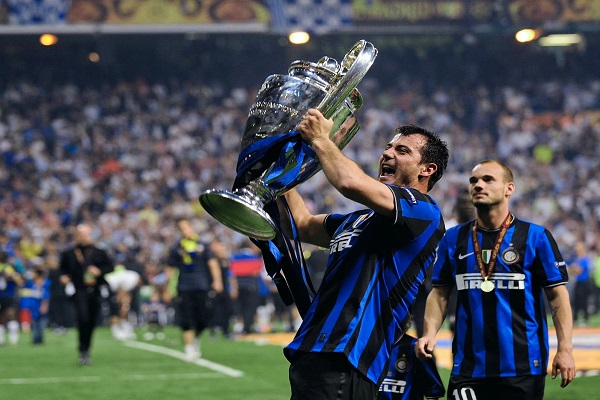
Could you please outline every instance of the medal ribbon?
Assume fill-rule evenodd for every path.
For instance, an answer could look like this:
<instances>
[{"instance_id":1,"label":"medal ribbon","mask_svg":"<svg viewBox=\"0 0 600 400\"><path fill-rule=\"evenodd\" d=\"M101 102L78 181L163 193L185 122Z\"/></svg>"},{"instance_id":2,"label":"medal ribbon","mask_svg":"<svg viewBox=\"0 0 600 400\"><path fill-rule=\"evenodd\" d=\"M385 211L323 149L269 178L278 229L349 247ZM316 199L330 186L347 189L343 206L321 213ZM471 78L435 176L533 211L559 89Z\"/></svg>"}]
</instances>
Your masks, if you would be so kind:
<instances>
[{"instance_id":1,"label":"medal ribbon","mask_svg":"<svg viewBox=\"0 0 600 400\"><path fill-rule=\"evenodd\" d=\"M501 244L507 231L510 226L512 219L512 215L509 211L508 215L502 224L500 231L497 236L495 242L488 266L487 275L486 273L482 255L482 251L477 235L477 221L474 221L472 232L473 247L478 267L484 280L486 282L493 272Z\"/></svg>"}]
</instances>

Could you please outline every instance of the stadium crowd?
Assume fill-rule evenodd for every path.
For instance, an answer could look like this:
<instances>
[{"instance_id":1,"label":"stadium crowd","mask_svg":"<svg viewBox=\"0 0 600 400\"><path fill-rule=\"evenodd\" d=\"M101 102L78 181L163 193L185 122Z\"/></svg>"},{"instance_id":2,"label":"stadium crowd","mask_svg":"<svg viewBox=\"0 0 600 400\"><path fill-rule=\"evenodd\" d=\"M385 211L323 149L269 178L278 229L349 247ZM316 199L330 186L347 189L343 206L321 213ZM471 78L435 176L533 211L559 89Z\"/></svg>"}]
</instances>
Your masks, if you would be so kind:
<instances>
[{"instance_id":1,"label":"stadium crowd","mask_svg":"<svg viewBox=\"0 0 600 400\"><path fill-rule=\"evenodd\" d=\"M197 198L204 189L230 187L234 179L241 135L258 87L254 85L229 87L225 82L171 79L163 83L141 79L101 85L78 85L70 82L44 86L28 79L5 82L0 91L0 235L0 248L8 255L8 263L27 277L26 271L45 270L51 280L61 252L70 241L70 231L76 224L87 223L95 227L95 241L110 251L116 263L141 273L145 304L151 304L151 292L168 290L164 268L169 247L177 238L176 219L188 218L207 243L217 239L228 246L230 255L240 251L247 240L221 225L203 211ZM519 190L513 197L513 211L519 216L550 228L567 260L576 259L575 244L581 241L596 270L600 269L600 158L600 79L572 79L567 76L519 82L498 79L466 86L455 80L433 84L401 73L393 84L367 76L358 87L366 103L358 113L362 129L343 151L374 176L377 159L391 132L402 123L415 123L437 132L449 143L451 155L446 175L431 193L441 204L448 227L455 222L454 209L472 165L492 155L514 169ZM319 173L299 187L313 212L348 211L356 205L339 196ZM50 323L57 327L65 326L63 288L54 286L50 300ZM600 313L600 280L589 271L590 309Z\"/></svg>"}]
</instances>

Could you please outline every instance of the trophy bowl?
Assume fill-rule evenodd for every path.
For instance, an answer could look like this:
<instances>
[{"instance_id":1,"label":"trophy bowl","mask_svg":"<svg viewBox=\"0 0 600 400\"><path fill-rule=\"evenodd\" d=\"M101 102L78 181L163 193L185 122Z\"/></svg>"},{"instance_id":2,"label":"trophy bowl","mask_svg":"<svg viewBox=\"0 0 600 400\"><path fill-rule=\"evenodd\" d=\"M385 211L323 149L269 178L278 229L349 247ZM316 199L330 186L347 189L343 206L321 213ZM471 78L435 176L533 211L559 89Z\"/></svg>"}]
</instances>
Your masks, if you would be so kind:
<instances>
[{"instance_id":1,"label":"trophy bowl","mask_svg":"<svg viewBox=\"0 0 600 400\"><path fill-rule=\"evenodd\" d=\"M204 209L217 220L226 226L249 237L261 240L271 240L277 235L278 225L264 208L279 196L308 179L321 169L314 152L301 138L295 128L309 108L318 108L326 118L331 118L335 123L329 136L340 149L346 146L360 128L354 113L363 105L362 97L356 87L374 61L377 51L371 43L361 40L355 44L339 64L335 59L325 56L317 62L296 61L291 64L286 75L277 74L269 76L262 85L250 110L241 142L241 151L238 158L237 175L231 191L219 189L210 189L201 194L199 200Z\"/></svg>"}]
</instances>

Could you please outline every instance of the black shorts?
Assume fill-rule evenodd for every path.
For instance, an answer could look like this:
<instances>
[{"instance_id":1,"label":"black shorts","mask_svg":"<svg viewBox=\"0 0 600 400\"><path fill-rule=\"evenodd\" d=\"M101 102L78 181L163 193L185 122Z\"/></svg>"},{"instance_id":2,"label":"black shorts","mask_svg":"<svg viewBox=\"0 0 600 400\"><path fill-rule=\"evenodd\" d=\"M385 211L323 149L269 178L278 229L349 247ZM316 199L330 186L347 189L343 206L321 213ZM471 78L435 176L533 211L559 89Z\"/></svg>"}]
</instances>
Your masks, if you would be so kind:
<instances>
[{"instance_id":1,"label":"black shorts","mask_svg":"<svg viewBox=\"0 0 600 400\"><path fill-rule=\"evenodd\" d=\"M18 301L16 297L3 297L1 298L0 299L0 315L5 315L8 309L12 309L14 311L13 312L17 309ZM12 315L13 318L16 315Z\"/></svg>"},{"instance_id":2,"label":"black shorts","mask_svg":"<svg viewBox=\"0 0 600 400\"><path fill-rule=\"evenodd\" d=\"M468 378L457 376L451 376L449 381L448 390L448 399L463 400L483 400L492 399L525 400L542 400L544 395L545 381L546 375L529 375L527 376L501 378Z\"/></svg>"},{"instance_id":3,"label":"black shorts","mask_svg":"<svg viewBox=\"0 0 600 400\"><path fill-rule=\"evenodd\" d=\"M179 294L178 310L180 314L180 325L183 331L191 330L195 330L198 335L201 332L210 325L212 317L212 302L207 291L181 291Z\"/></svg>"},{"instance_id":4,"label":"black shorts","mask_svg":"<svg viewBox=\"0 0 600 400\"><path fill-rule=\"evenodd\" d=\"M344 400L353 399L376 400L378 393L378 387L350 364L345 355L337 353L309 353L303 352L295 355L289 370L289 377L291 388L291 400Z\"/></svg>"}]
</instances>

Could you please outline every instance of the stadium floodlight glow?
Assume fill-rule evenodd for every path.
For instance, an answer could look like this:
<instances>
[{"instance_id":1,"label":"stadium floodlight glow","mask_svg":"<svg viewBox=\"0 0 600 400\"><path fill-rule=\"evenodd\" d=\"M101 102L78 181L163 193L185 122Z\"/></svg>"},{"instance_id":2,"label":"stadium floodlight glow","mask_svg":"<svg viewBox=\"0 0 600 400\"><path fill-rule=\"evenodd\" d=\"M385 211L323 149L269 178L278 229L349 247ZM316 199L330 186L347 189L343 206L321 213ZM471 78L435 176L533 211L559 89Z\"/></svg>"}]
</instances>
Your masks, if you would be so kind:
<instances>
[{"instance_id":1,"label":"stadium floodlight glow","mask_svg":"<svg viewBox=\"0 0 600 400\"><path fill-rule=\"evenodd\" d=\"M302 31L296 31L298 32L293 32L289 34L288 38L291 44L303 44L307 43L310 39L310 35L306 32Z\"/></svg>"},{"instance_id":2,"label":"stadium floodlight glow","mask_svg":"<svg viewBox=\"0 0 600 400\"><path fill-rule=\"evenodd\" d=\"M518 31L515 35L515 38L518 42L523 43L530 42L532 41L538 37L538 33L533 29L528 28L526 29L522 29Z\"/></svg>"},{"instance_id":3,"label":"stadium floodlight glow","mask_svg":"<svg viewBox=\"0 0 600 400\"><path fill-rule=\"evenodd\" d=\"M583 39L582 35L578 34L550 34L539 39L538 42L541 46L548 47L561 47L573 45L581 43Z\"/></svg>"},{"instance_id":4,"label":"stadium floodlight glow","mask_svg":"<svg viewBox=\"0 0 600 400\"><path fill-rule=\"evenodd\" d=\"M55 35L51 34L42 34L39 39L39 41L42 45L47 46L51 46L57 43L59 38Z\"/></svg>"}]
</instances>

